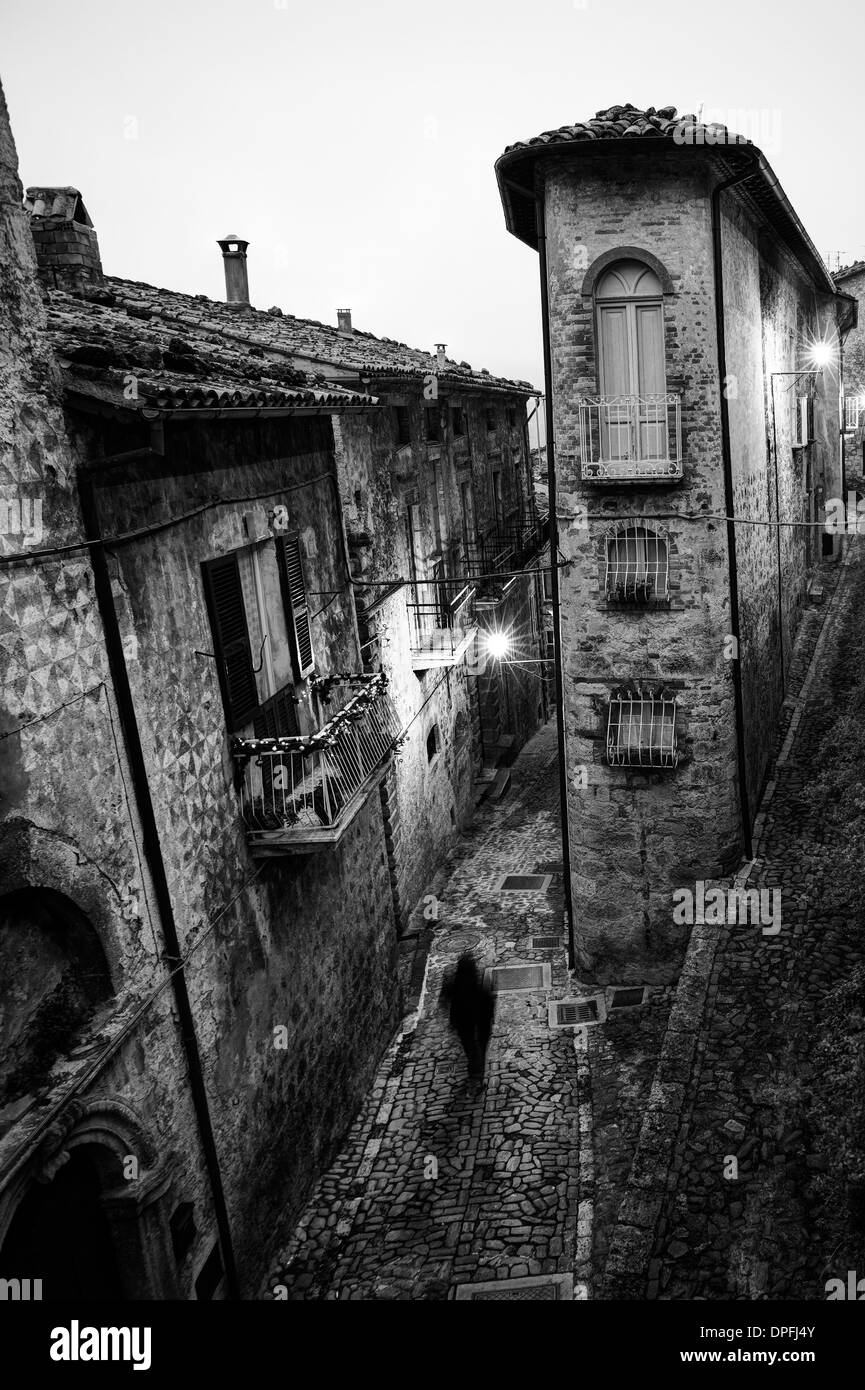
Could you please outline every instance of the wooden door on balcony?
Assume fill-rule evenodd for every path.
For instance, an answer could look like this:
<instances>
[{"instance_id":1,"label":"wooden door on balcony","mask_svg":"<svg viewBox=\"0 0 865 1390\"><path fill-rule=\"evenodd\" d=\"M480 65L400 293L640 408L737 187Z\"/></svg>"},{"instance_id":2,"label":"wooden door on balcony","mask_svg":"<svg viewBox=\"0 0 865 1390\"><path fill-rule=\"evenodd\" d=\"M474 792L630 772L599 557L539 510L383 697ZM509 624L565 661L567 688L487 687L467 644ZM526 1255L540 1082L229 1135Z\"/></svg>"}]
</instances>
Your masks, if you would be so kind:
<instances>
[{"instance_id":1,"label":"wooden door on balcony","mask_svg":"<svg viewBox=\"0 0 865 1390\"><path fill-rule=\"evenodd\" d=\"M666 394L662 286L652 271L639 261L621 261L610 267L600 280L596 291L598 348L601 394L605 402L601 412L601 456L611 461L650 460L667 457L666 408L658 401Z\"/></svg>"}]
</instances>

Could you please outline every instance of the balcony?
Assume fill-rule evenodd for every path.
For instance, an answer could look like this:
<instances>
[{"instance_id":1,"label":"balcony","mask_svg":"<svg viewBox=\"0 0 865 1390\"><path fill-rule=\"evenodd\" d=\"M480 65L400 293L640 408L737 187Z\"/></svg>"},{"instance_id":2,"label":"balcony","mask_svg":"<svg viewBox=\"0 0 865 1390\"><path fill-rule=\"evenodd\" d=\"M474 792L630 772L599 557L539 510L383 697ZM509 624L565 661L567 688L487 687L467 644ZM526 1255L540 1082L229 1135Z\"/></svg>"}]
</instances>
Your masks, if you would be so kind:
<instances>
[{"instance_id":1,"label":"balcony","mask_svg":"<svg viewBox=\"0 0 865 1390\"><path fill-rule=\"evenodd\" d=\"M331 692L330 702L341 706L315 735L236 740L231 747L240 784L241 812L251 850L255 858L315 852L336 846L364 804L385 765L400 731L397 715L386 691L386 677L378 674L336 679L339 694ZM351 687L356 692L342 702Z\"/></svg>"},{"instance_id":2,"label":"balcony","mask_svg":"<svg viewBox=\"0 0 865 1390\"><path fill-rule=\"evenodd\" d=\"M470 574L477 577L477 589L476 608L495 606L501 602L516 582L516 572L525 568L534 560L549 541L549 516L528 515L524 517L513 517L481 538L469 548L468 567ZM498 583L495 576L499 574L503 577Z\"/></svg>"},{"instance_id":3,"label":"balcony","mask_svg":"<svg viewBox=\"0 0 865 1390\"><path fill-rule=\"evenodd\" d=\"M457 664L469 647L475 635L474 608L475 589L471 584L459 587L460 581L435 583L422 581L410 585L407 606L409 618L412 667L417 671Z\"/></svg>"},{"instance_id":4,"label":"balcony","mask_svg":"<svg viewBox=\"0 0 865 1390\"><path fill-rule=\"evenodd\" d=\"M683 478L680 397L673 395L650 395L646 396L611 396L584 398L579 402L581 458L581 478L588 482L669 482Z\"/></svg>"}]
</instances>

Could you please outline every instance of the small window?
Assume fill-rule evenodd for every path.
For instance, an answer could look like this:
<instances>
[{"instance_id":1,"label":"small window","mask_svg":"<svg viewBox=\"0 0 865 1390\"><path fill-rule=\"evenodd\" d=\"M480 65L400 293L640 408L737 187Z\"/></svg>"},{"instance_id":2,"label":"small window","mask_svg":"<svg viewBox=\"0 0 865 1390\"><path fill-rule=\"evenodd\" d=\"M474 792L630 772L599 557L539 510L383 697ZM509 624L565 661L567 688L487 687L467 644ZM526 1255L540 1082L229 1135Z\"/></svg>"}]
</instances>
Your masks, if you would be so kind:
<instances>
[{"instance_id":1,"label":"small window","mask_svg":"<svg viewBox=\"0 0 865 1390\"><path fill-rule=\"evenodd\" d=\"M438 725L434 724L430 729L427 736L426 745L428 763L432 763L439 751L440 746Z\"/></svg>"},{"instance_id":2,"label":"small window","mask_svg":"<svg viewBox=\"0 0 865 1390\"><path fill-rule=\"evenodd\" d=\"M859 424L860 402L860 397L856 396L849 396L845 398L845 429L849 430L853 430L857 429Z\"/></svg>"},{"instance_id":3,"label":"small window","mask_svg":"<svg viewBox=\"0 0 865 1390\"><path fill-rule=\"evenodd\" d=\"M397 447L403 447L411 443L411 439L409 409L405 406L395 406L397 443Z\"/></svg>"},{"instance_id":4,"label":"small window","mask_svg":"<svg viewBox=\"0 0 865 1390\"><path fill-rule=\"evenodd\" d=\"M607 756L609 764L648 768L674 767L678 760L675 699L650 697L632 694L612 696L609 704L607 728Z\"/></svg>"},{"instance_id":5,"label":"small window","mask_svg":"<svg viewBox=\"0 0 865 1390\"><path fill-rule=\"evenodd\" d=\"M812 399L807 396L798 396L793 398L792 441L794 447L805 447L813 440L813 418Z\"/></svg>"},{"instance_id":6,"label":"small window","mask_svg":"<svg viewBox=\"0 0 865 1390\"><path fill-rule=\"evenodd\" d=\"M462 407L454 406L451 412L453 436L459 438L464 436L465 432L465 427L464 416Z\"/></svg>"},{"instance_id":7,"label":"small window","mask_svg":"<svg viewBox=\"0 0 865 1390\"><path fill-rule=\"evenodd\" d=\"M490 433L496 429L496 414L493 408L488 408L486 411L486 428Z\"/></svg>"},{"instance_id":8,"label":"small window","mask_svg":"<svg viewBox=\"0 0 865 1390\"><path fill-rule=\"evenodd\" d=\"M439 406L425 407L425 417L426 437L427 441L434 442L439 442L441 438L441 420Z\"/></svg>"},{"instance_id":9,"label":"small window","mask_svg":"<svg viewBox=\"0 0 865 1390\"><path fill-rule=\"evenodd\" d=\"M667 599L669 583L669 559L666 540L645 526L636 524L618 528L606 541L605 570L605 594L608 601L628 602L638 604Z\"/></svg>"}]
</instances>

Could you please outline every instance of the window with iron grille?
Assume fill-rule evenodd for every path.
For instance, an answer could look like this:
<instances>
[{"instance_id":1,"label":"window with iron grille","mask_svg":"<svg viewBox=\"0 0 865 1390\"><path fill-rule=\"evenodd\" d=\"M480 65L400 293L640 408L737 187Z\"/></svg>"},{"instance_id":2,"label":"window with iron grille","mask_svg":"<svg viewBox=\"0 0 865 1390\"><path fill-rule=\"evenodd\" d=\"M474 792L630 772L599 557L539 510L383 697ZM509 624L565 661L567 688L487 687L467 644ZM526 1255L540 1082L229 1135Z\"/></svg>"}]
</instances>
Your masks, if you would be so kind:
<instances>
[{"instance_id":1,"label":"window with iron grille","mask_svg":"<svg viewBox=\"0 0 865 1390\"><path fill-rule=\"evenodd\" d=\"M425 407L425 419L426 439L430 442L439 442L441 439L441 420L439 406Z\"/></svg>"},{"instance_id":2,"label":"window with iron grille","mask_svg":"<svg viewBox=\"0 0 865 1390\"><path fill-rule=\"evenodd\" d=\"M632 691L611 696L608 709L607 732L607 760L612 765L649 768L675 767L678 761L675 698L664 696L648 696Z\"/></svg>"},{"instance_id":3,"label":"window with iron grille","mask_svg":"<svg viewBox=\"0 0 865 1390\"><path fill-rule=\"evenodd\" d=\"M485 413L487 431L491 432L496 429L496 413L494 409L488 408Z\"/></svg>"},{"instance_id":4,"label":"window with iron grille","mask_svg":"<svg viewBox=\"0 0 865 1390\"><path fill-rule=\"evenodd\" d=\"M669 592L669 556L667 540L664 532L657 532L638 522L618 526L605 540L605 572L604 589L607 600L644 604L656 600L667 600Z\"/></svg>"},{"instance_id":5,"label":"window with iron grille","mask_svg":"<svg viewBox=\"0 0 865 1390\"><path fill-rule=\"evenodd\" d=\"M845 398L845 429L852 430L857 429L859 424L860 402L860 397L856 396L849 396Z\"/></svg>"},{"instance_id":6,"label":"window with iron grille","mask_svg":"<svg viewBox=\"0 0 865 1390\"><path fill-rule=\"evenodd\" d=\"M454 437L463 437L465 432L465 426L463 410L461 406L454 406L451 411L452 427Z\"/></svg>"}]
</instances>

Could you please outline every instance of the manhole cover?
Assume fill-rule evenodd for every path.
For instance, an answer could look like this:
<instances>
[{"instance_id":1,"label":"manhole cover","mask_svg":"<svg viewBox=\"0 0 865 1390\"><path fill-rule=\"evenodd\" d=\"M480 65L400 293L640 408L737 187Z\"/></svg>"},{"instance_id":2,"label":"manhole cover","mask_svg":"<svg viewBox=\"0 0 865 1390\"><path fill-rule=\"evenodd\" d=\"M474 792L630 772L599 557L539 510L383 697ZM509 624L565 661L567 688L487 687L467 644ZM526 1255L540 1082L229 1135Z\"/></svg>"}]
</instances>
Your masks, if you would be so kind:
<instances>
[{"instance_id":1,"label":"manhole cover","mask_svg":"<svg viewBox=\"0 0 865 1390\"><path fill-rule=\"evenodd\" d=\"M548 1020L550 1028L565 1027L603 1022L606 1014L602 996L591 997L551 1002L548 1007Z\"/></svg>"},{"instance_id":2,"label":"manhole cover","mask_svg":"<svg viewBox=\"0 0 865 1390\"><path fill-rule=\"evenodd\" d=\"M546 892L552 880L552 876L548 874L510 874L504 876L496 883L494 891L521 891Z\"/></svg>"},{"instance_id":3,"label":"manhole cover","mask_svg":"<svg viewBox=\"0 0 865 1390\"><path fill-rule=\"evenodd\" d=\"M480 943L480 935L468 932L455 932L436 937L436 947L449 950L461 951L473 949Z\"/></svg>"},{"instance_id":4,"label":"manhole cover","mask_svg":"<svg viewBox=\"0 0 865 1390\"><path fill-rule=\"evenodd\" d=\"M543 935L532 937L531 942L533 949L554 949L562 946L562 940L561 936L555 935Z\"/></svg>"},{"instance_id":5,"label":"manhole cover","mask_svg":"<svg viewBox=\"0 0 865 1390\"><path fill-rule=\"evenodd\" d=\"M573 1300L573 1279L571 1275L550 1275L461 1285L456 1288L456 1299L465 1301L496 1300L549 1301Z\"/></svg>"},{"instance_id":6,"label":"manhole cover","mask_svg":"<svg viewBox=\"0 0 865 1390\"><path fill-rule=\"evenodd\" d=\"M485 981L496 994L507 992L525 992L551 989L551 967L547 964L534 965L493 967L485 972Z\"/></svg>"}]
</instances>

